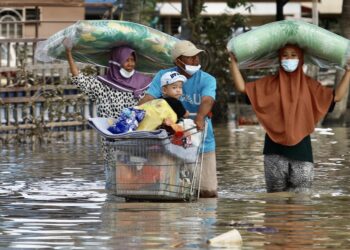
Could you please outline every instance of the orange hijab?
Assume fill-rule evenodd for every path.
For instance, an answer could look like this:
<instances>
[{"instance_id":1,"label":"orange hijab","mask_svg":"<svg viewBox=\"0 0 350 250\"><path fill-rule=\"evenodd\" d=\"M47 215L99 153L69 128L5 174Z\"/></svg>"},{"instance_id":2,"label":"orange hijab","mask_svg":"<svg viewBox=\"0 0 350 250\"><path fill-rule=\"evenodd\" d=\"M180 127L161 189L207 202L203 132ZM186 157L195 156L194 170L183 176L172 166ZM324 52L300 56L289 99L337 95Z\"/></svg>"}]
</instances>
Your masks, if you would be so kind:
<instances>
[{"instance_id":1,"label":"orange hijab","mask_svg":"<svg viewBox=\"0 0 350 250\"><path fill-rule=\"evenodd\" d=\"M286 72L280 65L278 75L264 77L254 82L246 83L246 92L250 100L259 121L266 131L268 135L274 142L288 146L296 145L306 136L312 133L317 123L327 112L333 100L333 90L323 86L315 80L305 75L302 68L304 62L302 49L292 45L287 45L279 51L279 58L281 61L281 55L284 49L288 47L292 47L297 51L299 62L297 69L290 73Z\"/></svg>"}]
</instances>

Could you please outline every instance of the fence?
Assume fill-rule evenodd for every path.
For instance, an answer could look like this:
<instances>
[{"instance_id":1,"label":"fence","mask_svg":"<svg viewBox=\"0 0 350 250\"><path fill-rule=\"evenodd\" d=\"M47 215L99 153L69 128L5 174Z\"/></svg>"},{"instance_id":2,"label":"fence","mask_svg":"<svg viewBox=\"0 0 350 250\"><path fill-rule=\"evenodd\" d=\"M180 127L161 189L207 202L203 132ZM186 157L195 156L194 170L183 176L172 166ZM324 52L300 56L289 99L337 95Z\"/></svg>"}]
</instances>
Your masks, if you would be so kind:
<instances>
[{"instance_id":1,"label":"fence","mask_svg":"<svg viewBox=\"0 0 350 250\"><path fill-rule=\"evenodd\" d=\"M71 84L69 80L69 68L67 63L63 62L46 63L44 64L36 61L34 57L34 53L36 45L41 39L0 39L0 104L0 132L13 131L19 129L30 129L39 126L50 128L74 127L79 126L86 126L86 118L96 116L96 105L79 92L76 86Z\"/></svg>"}]
</instances>

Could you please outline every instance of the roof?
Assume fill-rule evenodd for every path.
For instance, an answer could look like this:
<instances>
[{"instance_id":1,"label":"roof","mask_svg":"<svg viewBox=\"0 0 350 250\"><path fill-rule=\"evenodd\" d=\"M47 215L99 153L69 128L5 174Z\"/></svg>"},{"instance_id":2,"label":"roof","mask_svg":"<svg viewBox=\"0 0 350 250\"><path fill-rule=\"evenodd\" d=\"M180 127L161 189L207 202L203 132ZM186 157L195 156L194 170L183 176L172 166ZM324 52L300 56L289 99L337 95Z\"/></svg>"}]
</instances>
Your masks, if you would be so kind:
<instances>
[{"instance_id":1,"label":"roof","mask_svg":"<svg viewBox=\"0 0 350 250\"><path fill-rule=\"evenodd\" d=\"M46 6L65 7L83 7L84 5L84 0L1 0L0 3L0 7L15 7L36 6Z\"/></svg>"}]
</instances>

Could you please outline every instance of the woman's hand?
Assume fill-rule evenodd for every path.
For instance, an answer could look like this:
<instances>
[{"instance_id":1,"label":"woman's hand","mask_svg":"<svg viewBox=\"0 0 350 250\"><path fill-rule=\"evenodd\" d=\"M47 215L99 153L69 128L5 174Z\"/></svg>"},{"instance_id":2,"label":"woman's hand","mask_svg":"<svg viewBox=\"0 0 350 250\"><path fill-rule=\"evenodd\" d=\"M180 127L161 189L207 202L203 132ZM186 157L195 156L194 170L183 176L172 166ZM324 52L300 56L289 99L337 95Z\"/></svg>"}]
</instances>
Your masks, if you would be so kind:
<instances>
[{"instance_id":1,"label":"woman's hand","mask_svg":"<svg viewBox=\"0 0 350 250\"><path fill-rule=\"evenodd\" d=\"M237 63L237 60L234 54L230 51L228 51L228 52L230 59L231 62Z\"/></svg>"},{"instance_id":2,"label":"woman's hand","mask_svg":"<svg viewBox=\"0 0 350 250\"><path fill-rule=\"evenodd\" d=\"M62 42L63 46L65 47L66 51L71 51L73 47L73 43L71 39L67 37L65 37Z\"/></svg>"},{"instance_id":3,"label":"woman's hand","mask_svg":"<svg viewBox=\"0 0 350 250\"><path fill-rule=\"evenodd\" d=\"M350 71L350 58L345 65L344 69L346 70L344 71Z\"/></svg>"}]
</instances>

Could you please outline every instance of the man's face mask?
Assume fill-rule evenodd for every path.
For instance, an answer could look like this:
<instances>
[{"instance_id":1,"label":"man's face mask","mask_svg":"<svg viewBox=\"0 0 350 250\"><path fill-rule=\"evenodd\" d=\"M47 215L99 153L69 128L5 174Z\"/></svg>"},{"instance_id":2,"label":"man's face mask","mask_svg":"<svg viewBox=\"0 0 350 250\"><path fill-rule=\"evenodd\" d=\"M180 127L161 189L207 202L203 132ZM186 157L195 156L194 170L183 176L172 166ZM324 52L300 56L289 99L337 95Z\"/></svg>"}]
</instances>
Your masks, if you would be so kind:
<instances>
[{"instance_id":1,"label":"man's face mask","mask_svg":"<svg viewBox=\"0 0 350 250\"><path fill-rule=\"evenodd\" d=\"M285 59L281 60L281 65L286 72L294 72L297 68L299 63L299 59Z\"/></svg>"},{"instance_id":2,"label":"man's face mask","mask_svg":"<svg viewBox=\"0 0 350 250\"><path fill-rule=\"evenodd\" d=\"M199 69L200 71L201 65L193 66L194 65L189 65L185 64L185 69L186 73L190 74L188 75L191 75L195 74Z\"/></svg>"}]
</instances>

